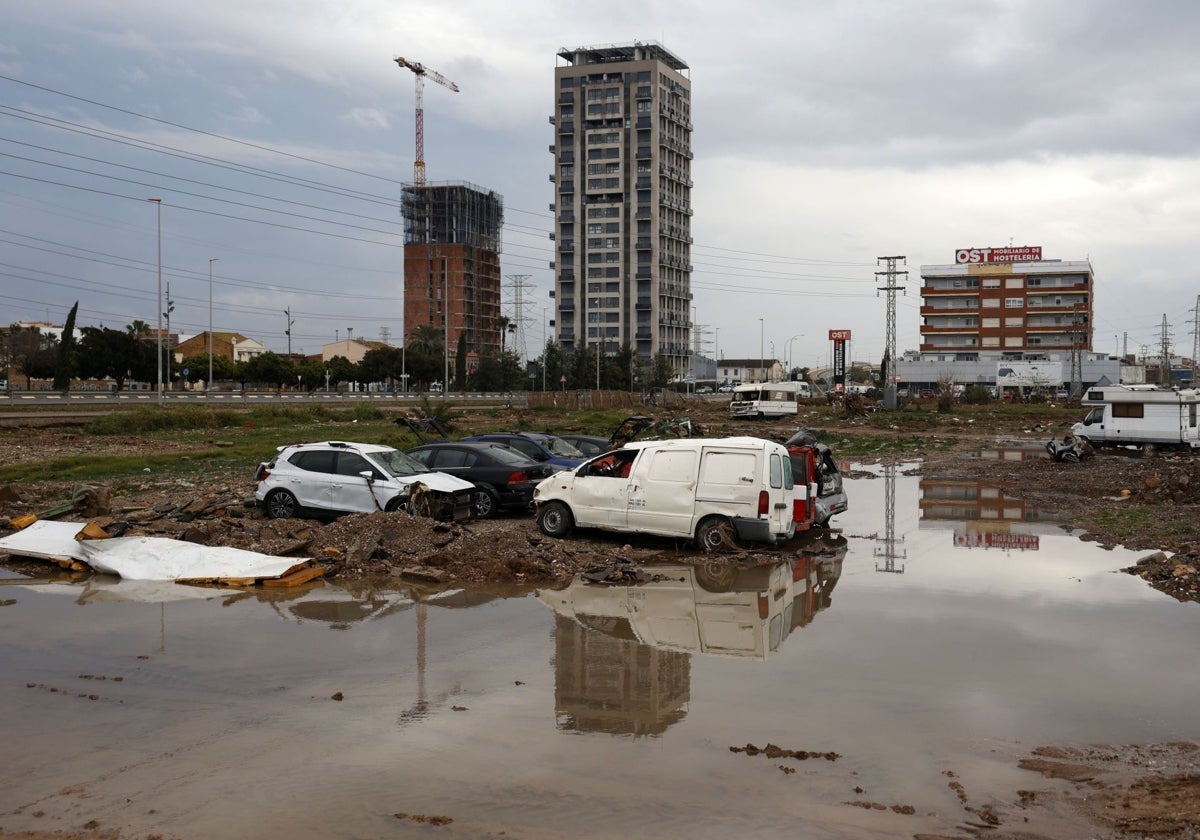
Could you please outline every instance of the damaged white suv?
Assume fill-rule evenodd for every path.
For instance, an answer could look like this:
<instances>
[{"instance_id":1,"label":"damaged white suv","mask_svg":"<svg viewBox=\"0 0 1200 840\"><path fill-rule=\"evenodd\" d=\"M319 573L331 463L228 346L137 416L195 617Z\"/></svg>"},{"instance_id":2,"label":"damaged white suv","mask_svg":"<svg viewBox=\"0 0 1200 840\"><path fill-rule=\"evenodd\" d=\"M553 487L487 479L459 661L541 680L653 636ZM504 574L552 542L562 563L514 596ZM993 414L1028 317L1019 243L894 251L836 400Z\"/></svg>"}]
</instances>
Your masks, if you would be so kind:
<instances>
[{"instance_id":1,"label":"damaged white suv","mask_svg":"<svg viewBox=\"0 0 1200 840\"><path fill-rule=\"evenodd\" d=\"M441 519L467 519L470 515L473 484L448 474L432 472L416 460L392 447L350 442L326 441L279 447L276 457L258 465L255 478L258 482L255 498L271 518L292 518L304 512L340 513L408 510L413 513Z\"/></svg>"}]
</instances>

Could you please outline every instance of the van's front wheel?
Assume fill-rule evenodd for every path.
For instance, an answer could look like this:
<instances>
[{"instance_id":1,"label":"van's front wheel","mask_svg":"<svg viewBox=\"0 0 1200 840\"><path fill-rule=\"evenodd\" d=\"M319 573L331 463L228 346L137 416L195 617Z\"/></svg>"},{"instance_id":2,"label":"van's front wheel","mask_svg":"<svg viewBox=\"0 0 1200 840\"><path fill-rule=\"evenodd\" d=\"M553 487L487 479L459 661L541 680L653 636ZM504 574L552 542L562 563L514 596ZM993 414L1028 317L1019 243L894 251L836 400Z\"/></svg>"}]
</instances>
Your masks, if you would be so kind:
<instances>
[{"instance_id":1,"label":"van's front wheel","mask_svg":"<svg viewBox=\"0 0 1200 840\"><path fill-rule=\"evenodd\" d=\"M550 501L541 506L537 514L537 524L539 528L545 535L556 538L565 537L573 527L573 517L567 505L559 501Z\"/></svg>"},{"instance_id":2,"label":"van's front wheel","mask_svg":"<svg viewBox=\"0 0 1200 840\"><path fill-rule=\"evenodd\" d=\"M696 536L696 542L701 551L711 552L736 548L736 537L732 523L727 517L713 516L703 520L697 527Z\"/></svg>"}]
</instances>

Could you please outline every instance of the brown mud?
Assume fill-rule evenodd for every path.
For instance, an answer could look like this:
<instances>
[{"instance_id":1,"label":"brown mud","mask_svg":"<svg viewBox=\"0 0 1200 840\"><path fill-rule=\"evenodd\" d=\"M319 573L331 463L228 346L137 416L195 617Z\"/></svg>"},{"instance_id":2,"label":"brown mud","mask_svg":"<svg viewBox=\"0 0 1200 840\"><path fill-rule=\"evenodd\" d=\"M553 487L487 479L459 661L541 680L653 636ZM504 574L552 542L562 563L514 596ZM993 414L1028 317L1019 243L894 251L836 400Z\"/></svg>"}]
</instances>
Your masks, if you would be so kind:
<instances>
[{"instance_id":1,"label":"brown mud","mask_svg":"<svg viewBox=\"0 0 1200 840\"><path fill-rule=\"evenodd\" d=\"M253 495L252 464L234 474L216 475L197 488L148 478L134 491L110 498L103 491L87 515L112 533L157 535L287 556L319 558L331 567L330 577L346 581L384 576L404 577L437 583L565 585L577 572L618 561L711 562L683 541L583 532L561 541L541 536L529 515L446 524L397 512L354 515L332 520L270 520L244 502ZM839 441L897 438L904 448L879 447L888 454L853 457L856 462L902 464L925 475L986 481L1038 506L1065 529L1106 547L1122 546L1147 553L1139 563L1123 570L1178 601L1200 602L1200 458L1187 454L1101 451L1079 463L1058 463L1045 458L986 457L988 451L1036 450L1066 433L1071 419L1038 424L1010 415L967 421L931 410L917 423L872 424L816 407L799 417L838 453ZM949 771L947 783L963 803L965 819L952 835L896 834L931 839L987 836L999 840L1089 837L1195 838L1200 830L1200 748L1193 742L1150 745L1039 747L1019 762L1030 774L1030 784L1007 801L975 802L969 789ZM149 439L112 441L90 438L72 429L28 427L2 430L5 462L42 459L59 452L175 451L179 445ZM72 494L74 486L50 479L0 487L0 536L11 518L42 511ZM797 423L734 424L725 417L723 406L688 408L709 435L750 434L784 440ZM768 562L790 554L820 550L819 533L773 548L737 553L738 562ZM96 829L72 834L4 833L4 840L40 840L44 837L110 838L121 833ZM45 576L46 563L11 557L0 561L12 571ZM909 804L853 800L846 805L894 811L898 820L911 813ZM503 420L477 418L478 431L504 426ZM469 415L457 422L461 435L473 431Z\"/></svg>"}]
</instances>

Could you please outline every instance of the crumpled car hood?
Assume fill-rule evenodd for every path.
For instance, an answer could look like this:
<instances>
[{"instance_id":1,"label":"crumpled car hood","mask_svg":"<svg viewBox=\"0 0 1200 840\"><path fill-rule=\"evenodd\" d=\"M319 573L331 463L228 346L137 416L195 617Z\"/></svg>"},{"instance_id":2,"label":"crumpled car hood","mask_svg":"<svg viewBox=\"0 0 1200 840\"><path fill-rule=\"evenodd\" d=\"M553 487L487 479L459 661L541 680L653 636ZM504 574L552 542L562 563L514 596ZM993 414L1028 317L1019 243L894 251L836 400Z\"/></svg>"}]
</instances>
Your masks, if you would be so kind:
<instances>
[{"instance_id":1,"label":"crumpled car hood","mask_svg":"<svg viewBox=\"0 0 1200 840\"><path fill-rule=\"evenodd\" d=\"M431 472L403 478L403 482L405 486L414 482L420 482L432 490L441 492L452 493L475 488L472 483L445 473Z\"/></svg>"}]
</instances>

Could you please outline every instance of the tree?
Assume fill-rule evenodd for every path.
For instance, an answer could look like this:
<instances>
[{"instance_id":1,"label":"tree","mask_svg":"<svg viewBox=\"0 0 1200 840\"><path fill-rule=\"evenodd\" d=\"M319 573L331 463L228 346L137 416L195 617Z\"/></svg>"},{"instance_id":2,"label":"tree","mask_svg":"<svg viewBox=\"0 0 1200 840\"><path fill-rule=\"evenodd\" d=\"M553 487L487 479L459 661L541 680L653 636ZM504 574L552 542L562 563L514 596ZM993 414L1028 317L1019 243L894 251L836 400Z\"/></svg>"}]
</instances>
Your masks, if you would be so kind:
<instances>
[{"instance_id":1,"label":"tree","mask_svg":"<svg viewBox=\"0 0 1200 840\"><path fill-rule=\"evenodd\" d=\"M257 355L246 361L243 374L246 381L274 385L281 391L284 383L294 381L295 374L290 360L273 352L267 352Z\"/></svg>"},{"instance_id":2,"label":"tree","mask_svg":"<svg viewBox=\"0 0 1200 840\"><path fill-rule=\"evenodd\" d=\"M192 383L207 380L209 373L209 355L205 352L185 357L180 364L180 369L188 371L186 380ZM231 381L237 381L237 368L235 363L227 357L214 354L212 358L212 372L214 380ZM212 383L207 383L210 388Z\"/></svg>"},{"instance_id":3,"label":"tree","mask_svg":"<svg viewBox=\"0 0 1200 840\"><path fill-rule=\"evenodd\" d=\"M78 307L78 300L69 311L57 351L53 384L55 390L65 391L69 390L70 382L73 377L76 364L75 355L76 345L75 334L75 326Z\"/></svg>"},{"instance_id":4,"label":"tree","mask_svg":"<svg viewBox=\"0 0 1200 840\"><path fill-rule=\"evenodd\" d=\"M467 347L466 332L459 332L456 350L455 363L455 381L460 392L465 392L468 386L467 377ZM448 383L443 383L444 392L449 392L449 388Z\"/></svg>"},{"instance_id":5,"label":"tree","mask_svg":"<svg viewBox=\"0 0 1200 840\"><path fill-rule=\"evenodd\" d=\"M410 353L424 354L438 356L443 355L444 341L443 333L440 328L429 324L424 324L415 327L408 341L408 349Z\"/></svg>"},{"instance_id":6,"label":"tree","mask_svg":"<svg viewBox=\"0 0 1200 840\"><path fill-rule=\"evenodd\" d=\"M471 388L476 391L496 391L505 390L503 380L503 373L500 358L494 356L489 353L486 353L480 357L478 365L470 378Z\"/></svg>"},{"instance_id":7,"label":"tree","mask_svg":"<svg viewBox=\"0 0 1200 840\"><path fill-rule=\"evenodd\" d=\"M300 388L309 392L324 387L326 366L321 362L307 359L302 362L294 363L294 372L298 378L297 383Z\"/></svg>"},{"instance_id":8,"label":"tree","mask_svg":"<svg viewBox=\"0 0 1200 840\"><path fill-rule=\"evenodd\" d=\"M358 365L360 377L367 382L384 382L392 384L401 377L404 359L400 348L387 346L375 348L368 351Z\"/></svg>"},{"instance_id":9,"label":"tree","mask_svg":"<svg viewBox=\"0 0 1200 840\"><path fill-rule=\"evenodd\" d=\"M568 356L560 345L552 341L548 341L543 351L541 362L544 368L543 379L547 390L557 390L560 386L560 380L565 374L568 367Z\"/></svg>"},{"instance_id":10,"label":"tree","mask_svg":"<svg viewBox=\"0 0 1200 840\"><path fill-rule=\"evenodd\" d=\"M358 378L358 370L356 365L343 356L338 355L333 357L324 363L323 367L329 374L328 379L330 386L335 388L342 383L354 381Z\"/></svg>"},{"instance_id":11,"label":"tree","mask_svg":"<svg viewBox=\"0 0 1200 840\"><path fill-rule=\"evenodd\" d=\"M668 358L660 354L656 354L652 359L651 376L651 386L660 388L665 387L670 383L675 371Z\"/></svg>"},{"instance_id":12,"label":"tree","mask_svg":"<svg viewBox=\"0 0 1200 840\"><path fill-rule=\"evenodd\" d=\"M83 327L77 357L79 375L86 378L112 378L116 383L118 391L123 390L127 380L150 382L156 381L157 372L156 351L154 347L141 340L134 329L128 327L125 332L102 327Z\"/></svg>"},{"instance_id":13,"label":"tree","mask_svg":"<svg viewBox=\"0 0 1200 840\"><path fill-rule=\"evenodd\" d=\"M502 315L498 317L497 322L501 337L502 345L501 349L502 353L506 350L506 339L509 334L516 334L518 327L509 317Z\"/></svg>"},{"instance_id":14,"label":"tree","mask_svg":"<svg viewBox=\"0 0 1200 840\"><path fill-rule=\"evenodd\" d=\"M11 366L26 377L26 388L30 389L32 378L51 378L55 373L56 342L53 336L41 333L38 327L24 327L14 324L10 327L6 341L6 354Z\"/></svg>"}]
</instances>

